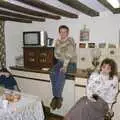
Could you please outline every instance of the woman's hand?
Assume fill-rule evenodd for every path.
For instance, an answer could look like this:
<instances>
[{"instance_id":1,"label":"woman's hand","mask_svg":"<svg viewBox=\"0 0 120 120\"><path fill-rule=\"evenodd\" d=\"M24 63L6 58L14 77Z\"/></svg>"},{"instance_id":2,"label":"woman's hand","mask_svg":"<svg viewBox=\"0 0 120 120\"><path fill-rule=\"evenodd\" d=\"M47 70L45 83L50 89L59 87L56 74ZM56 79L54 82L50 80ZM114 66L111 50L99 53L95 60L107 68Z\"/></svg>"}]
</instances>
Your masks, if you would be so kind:
<instances>
[{"instance_id":1,"label":"woman's hand","mask_svg":"<svg viewBox=\"0 0 120 120\"><path fill-rule=\"evenodd\" d=\"M89 101L96 102L96 100L92 97L88 98L91 100Z\"/></svg>"},{"instance_id":2,"label":"woman's hand","mask_svg":"<svg viewBox=\"0 0 120 120\"><path fill-rule=\"evenodd\" d=\"M108 113L111 117L115 114L114 113L112 109L110 109L109 108Z\"/></svg>"},{"instance_id":3,"label":"woman's hand","mask_svg":"<svg viewBox=\"0 0 120 120\"><path fill-rule=\"evenodd\" d=\"M111 119L114 115L114 113L112 109L109 109L107 113L105 115L105 120L111 120Z\"/></svg>"},{"instance_id":4,"label":"woman's hand","mask_svg":"<svg viewBox=\"0 0 120 120\"><path fill-rule=\"evenodd\" d=\"M92 95L93 99L98 100L99 96L96 94L94 94Z\"/></svg>"}]
</instances>

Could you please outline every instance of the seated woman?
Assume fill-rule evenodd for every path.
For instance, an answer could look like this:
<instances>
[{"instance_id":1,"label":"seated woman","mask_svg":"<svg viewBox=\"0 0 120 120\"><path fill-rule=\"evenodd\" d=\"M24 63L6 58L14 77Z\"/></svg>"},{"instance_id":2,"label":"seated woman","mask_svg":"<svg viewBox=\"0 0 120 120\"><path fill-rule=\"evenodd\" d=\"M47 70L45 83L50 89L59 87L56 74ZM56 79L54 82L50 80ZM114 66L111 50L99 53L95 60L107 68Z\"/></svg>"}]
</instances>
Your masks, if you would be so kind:
<instances>
[{"instance_id":1,"label":"seated woman","mask_svg":"<svg viewBox=\"0 0 120 120\"><path fill-rule=\"evenodd\" d=\"M8 89L20 91L20 89L19 89L16 81L12 75L6 68L2 68L0 71L0 86L2 86Z\"/></svg>"},{"instance_id":2,"label":"seated woman","mask_svg":"<svg viewBox=\"0 0 120 120\"><path fill-rule=\"evenodd\" d=\"M112 59L108 59L108 58L103 60L100 67L100 71L99 72L95 72L91 74L90 78L88 79L88 83L86 87L86 96L82 97L71 109L66 115L65 118L65 120L104 120L106 113L111 112L111 107L114 102L118 92L118 85L117 68L116 64Z\"/></svg>"}]
</instances>

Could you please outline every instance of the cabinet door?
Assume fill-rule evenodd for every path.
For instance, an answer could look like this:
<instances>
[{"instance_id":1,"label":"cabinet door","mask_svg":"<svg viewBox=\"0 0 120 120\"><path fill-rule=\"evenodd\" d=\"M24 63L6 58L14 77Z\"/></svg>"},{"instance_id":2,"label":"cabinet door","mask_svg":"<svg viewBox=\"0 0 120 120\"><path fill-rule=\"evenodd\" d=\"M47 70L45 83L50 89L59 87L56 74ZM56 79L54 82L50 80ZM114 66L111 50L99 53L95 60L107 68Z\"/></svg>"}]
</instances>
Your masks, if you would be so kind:
<instances>
[{"instance_id":1,"label":"cabinet door","mask_svg":"<svg viewBox=\"0 0 120 120\"><path fill-rule=\"evenodd\" d=\"M76 102L82 97L85 95L85 87L83 86L77 86L76 84L75 89L75 102Z\"/></svg>"},{"instance_id":2,"label":"cabinet door","mask_svg":"<svg viewBox=\"0 0 120 120\"><path fill-rule=\"evenodd\" d=\"M30 68L34 69L49 68L53 66L54 62L54 48L42 47L28 47L24 48L24 66Z\"/></svg>"},{"instance_id":3,"label":"cabinet door","mask_svg":"<svg viewBox=\"0 0 120 120\"><path fill-rule=\"evenodd\" d=\"M44 103L44 105L49 107L50 101L52 98L52 96L51 83L47 81L38 81L24 78L16 77L15 76L16 82L17 80L18 85L20 88L22 92L35 95L38 96L39 96L40 100L42 100Z\"/></svg>"},{"instance_id":4,"label":"cabinet door","mask_svg":"<svg viewBox=\"0 0 120 120\"><path fill-rule=\"evenodd\" d=\"M85 87L86 89L87 79L83 78L76 78L75 81L75 102L77 102L81 97L85 96L85 89L86 91Z\"/></svg>"},{"instance_id":5,"label":"cabinet door","mask_svg":"<svg viewBox=\"0 0 120 120\"><path fill-rule=\"evenodd\" d=\"M53 48L41 48L39 51L39 55L38 62L40 66L45 67L52 67L54 62L54 53Z\"/></svg>"},{"instance_id":6,"label":"cabinet door","mask_svg":"<svg viewBox=\"0 0 120 120\"><path fill-rule=\"evenodd\" d=\"M24 66L27 67L31 67L31 68L36 66L37 60L37 56L38 52L37 54L37 49L33 48L24 48Z\"/></svg>"}]
</instances>

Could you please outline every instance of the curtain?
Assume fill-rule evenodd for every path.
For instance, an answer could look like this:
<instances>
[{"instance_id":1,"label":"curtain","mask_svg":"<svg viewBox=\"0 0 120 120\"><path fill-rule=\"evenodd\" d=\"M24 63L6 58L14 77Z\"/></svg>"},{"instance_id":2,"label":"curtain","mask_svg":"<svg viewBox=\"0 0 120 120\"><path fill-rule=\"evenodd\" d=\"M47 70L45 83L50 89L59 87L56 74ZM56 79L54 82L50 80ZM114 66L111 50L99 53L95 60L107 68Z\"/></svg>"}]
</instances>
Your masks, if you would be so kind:
<instances>
[{"instance_id":1,"label":"curtain","mask_svg":"<svg viewBox=\"0 0 120 120\"><path fill-rule=\"evenodd\" d=\"M4 21L1 21L0 19L0 66L3 67L1 66L6 66L6 59L5 46L5 40L4 27Z\"/></svg>"}]
</instances>

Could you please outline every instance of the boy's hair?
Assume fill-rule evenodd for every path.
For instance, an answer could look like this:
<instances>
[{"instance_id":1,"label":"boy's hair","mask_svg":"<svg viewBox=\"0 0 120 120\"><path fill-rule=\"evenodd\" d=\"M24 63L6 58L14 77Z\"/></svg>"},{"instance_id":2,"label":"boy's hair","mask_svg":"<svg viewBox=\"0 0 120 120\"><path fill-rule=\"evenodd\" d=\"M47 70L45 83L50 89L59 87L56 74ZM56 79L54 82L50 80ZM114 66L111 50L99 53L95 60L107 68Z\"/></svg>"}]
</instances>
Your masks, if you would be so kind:
<instances>
[{"instance_id":1,"label":"boy's hair","mask_svg":"<svg viewBox=\"0 0 120 120\"><path fill-rule=\"evenodd\" d=\"M101 70L101 66L102 68L103 64L109 64L111 67L111 72L109 73L110 79L112 79L114 75L118 75L117 70L117 64L116 63L113 59L107 58L103 60L100 67L100 72Z\"/></svg>"},{"instance_id":2,"label":"boy's hair","mask_svg":"<svg viewBox=\"0 0 120 120\"><path fill-rule=\"evenodd\" d=\"M66 25L63 25L59 26L59 33L61 29L67 29L65 30L69 31L69 29Z\"/></svg>"}]
</instances>

